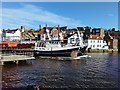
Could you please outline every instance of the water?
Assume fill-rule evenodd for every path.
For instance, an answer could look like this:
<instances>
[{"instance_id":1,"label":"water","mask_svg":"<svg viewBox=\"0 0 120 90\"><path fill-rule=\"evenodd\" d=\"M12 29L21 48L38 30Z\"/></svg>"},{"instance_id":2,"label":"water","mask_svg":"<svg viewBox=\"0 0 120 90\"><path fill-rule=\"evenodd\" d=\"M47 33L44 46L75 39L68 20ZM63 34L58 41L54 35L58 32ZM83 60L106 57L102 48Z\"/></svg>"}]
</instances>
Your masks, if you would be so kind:
<instances>
[{"instance_id":1,"label":"water","mask_svg":"<svg viewBox=\"0 0 120 90\"><path fill-rule=\"evenodd\" d=\"M5 88L13 88L18 87L18 88L22 87L33 86L37 86L41 88L117 88L118 86L118 58L120 58L120 54L98 53L89 53L92 57L90 58L78 60L63 60L65 61L57 60L43 59L37 58L30 63L30 61L24 62L20 62L19 65L16 65L12 63L6 63L6 65L2 66L2 87Z\"/></svg>"}]
</instances>

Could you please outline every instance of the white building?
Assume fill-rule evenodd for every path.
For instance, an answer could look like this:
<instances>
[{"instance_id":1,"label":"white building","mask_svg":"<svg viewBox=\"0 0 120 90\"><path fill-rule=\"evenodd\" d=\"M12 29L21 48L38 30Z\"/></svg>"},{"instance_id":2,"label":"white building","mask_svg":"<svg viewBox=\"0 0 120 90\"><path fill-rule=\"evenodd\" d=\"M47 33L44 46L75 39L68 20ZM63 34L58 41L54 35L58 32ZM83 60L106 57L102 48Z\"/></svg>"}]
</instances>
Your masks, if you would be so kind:
<instances>
[{"instance_id":1,"label":"white building","mask_svg":"<svg viewBox=\"0 0 120 90\"><path fill-rule=\"evenodd\" d=\"M99 36L95 35L91 35L89 39L88 37L88 48L95 49L108 49L108 47L106 41L105 41Z\"/></svg>"},{"instance_id":2,"label":"white building","mask_svg":"<svg viewBox=\"0 0 120 90\"><path fill-rule=\"evenodd\" d=\"M6 33L6 40L13 41L17 41L21 40L21 30L20 29L16 29L14 30L7 30Z\"/></svg>"}]
</instances>

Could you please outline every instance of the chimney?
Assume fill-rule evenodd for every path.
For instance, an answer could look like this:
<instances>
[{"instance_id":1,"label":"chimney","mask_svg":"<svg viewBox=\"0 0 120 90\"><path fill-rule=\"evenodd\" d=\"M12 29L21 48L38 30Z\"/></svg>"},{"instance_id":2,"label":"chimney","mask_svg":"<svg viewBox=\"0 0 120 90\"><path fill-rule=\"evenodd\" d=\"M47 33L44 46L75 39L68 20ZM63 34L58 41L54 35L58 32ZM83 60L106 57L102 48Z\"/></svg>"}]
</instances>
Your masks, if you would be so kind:
<instances>
[{"instance_id":1,"label":"chimney","mask_svg":"<svg viewBox=\"0 0 120 90\"><path fill-rule=\"evenodd\" d=\"M25 31L25 27L23 26L21 26L21 31L24 32Z\"/></svg>"},{"instance_id":2,"label":"chimney","mask_svg":"<svg viewBox=\"0 0 120 90\"><path fill-rule=\"evenodd\" d=\"M48 27L46 23L46 29Z\"/></svg>"},{"instance_id":3,"label":"chimney","mask_svg":"<svg viewBox=\"0 0 120 90\"><path fill-rule=\"evenodd\" d=\"M25 27L21 26L21 30L22 29Z\"/></svg>"},{"instance_id":4,"label":"chimney","mask_svg":"<svg viewBox=\"0 0 120 90\"><path fill-rule=\"evenodd\" d=\"M41 29L41 25L39 25L39 29Z\"/></svg>"},{"instance_id":5,"label":"chimney","mask_svg":"<svg viewBox=\"0 0 120 90\"><path fill-rule=\"evenodd\" d=\"M60 26L58 24L58 30L60 33Z\"/></svg>"}]
</instances>

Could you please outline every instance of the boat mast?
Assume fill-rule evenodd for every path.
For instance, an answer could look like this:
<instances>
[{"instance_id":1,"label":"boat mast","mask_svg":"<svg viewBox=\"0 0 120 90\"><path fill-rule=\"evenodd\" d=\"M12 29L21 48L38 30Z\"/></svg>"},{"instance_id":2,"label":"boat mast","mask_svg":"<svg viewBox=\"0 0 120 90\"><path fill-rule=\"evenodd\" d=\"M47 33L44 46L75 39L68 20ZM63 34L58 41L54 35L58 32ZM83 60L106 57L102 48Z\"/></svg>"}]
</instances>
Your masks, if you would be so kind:
<instances>
[{"instance_id":1,"label":"boat mast","mask_svg":"<svg viewBox=\"0 0 120 90\"><path fill-rule=\"evenodd\" d=\"M79 46L83 48L84 47L82 35L80 35L80 33L78 29L77 28L78 37L80 41L79 42Z\"/></svg>"},{"instance_id":2,"label":"boat mast","mask_svg":"<svg viewBox=\"0 0 120 90\"><path fill-rule=\"evenodd\" d=\"M47 35L49 40L51 40L51 38L49 32L50 32L47 28L47 23L46 25L46 29Z\"/></svg>"}]
</instances>

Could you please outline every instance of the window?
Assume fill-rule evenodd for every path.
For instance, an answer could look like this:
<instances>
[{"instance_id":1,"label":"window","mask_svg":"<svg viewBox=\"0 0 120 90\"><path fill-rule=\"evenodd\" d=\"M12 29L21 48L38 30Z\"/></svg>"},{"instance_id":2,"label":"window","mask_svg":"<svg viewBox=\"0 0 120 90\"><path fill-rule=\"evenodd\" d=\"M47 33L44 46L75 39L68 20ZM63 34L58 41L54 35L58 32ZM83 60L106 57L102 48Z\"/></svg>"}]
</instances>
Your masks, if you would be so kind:
<instances>
[{"instance_id":1,"label":"window","mask_svg":"<svg viewBox=\"0 0 120 90\"><path fill-rule=\"evenodd\" d=\"M92 46L95 47L95 45Z\"/></svg>"},{"instance_id":2,"label":"window","mask_svg":"<svg viewBox=\"0 0 120 90\"><path fill-rule=\"evenodd\" d=\"M80 42L79 38L76 38L76 42L79 43Z\"/></svg>"},{"instance_id":3,"label":"window","mask_svg":"<svg viewBox=\"0 0 120 90\"><path fill-rule=\"evenodd\" d=\"M44 38L44 35L42 35L42 38Z\"/></svg>"},{"instance_id":4,"label":"window","mask_svg":"<svg viewBox=\"0 0 120 90\"><path fill-rule=\"evenodd\" d=\"M92 39L91 42L92 44Z\"/></svg>"},{"instance_id":5,"label":"window","mask_svg":"<svg viewBox=\"0 0 120 90\"><path fill-rule=\"evenodd\" d=\"M101 45L98 46L101 47Z\"/></svg>"},{"instance_id":6,"label":"window","mask_svg":"<svg viewBox=\"0 0 120 90\"><path fill-rule=\"evenodd\" d=\"M74 38L71 38L70 41L71 45L74 40Z\"/></svg>"},{"instance_id":7,"label":"window","mask_svg":"<svg viewBox=\"0 0 120 90\"><path fill-rule=\"evenodd\" d=\"M101 44L101 41L100 42Z\"/></svg>"},{"instance_id":8,"label":"window","mask_svg":"<svg viewBox=\"0 0 120 90\"><path fill-rule=\"evenodd\" d=\"M58 31L54 30L52 31L55 33Z\"/></svg>"},{"instance_id":9,"label":"window","mask_svg":"<svg viewBox=\"0 0 120 90\"><path fill-rule=\"evenodd\" d=\"M101 32L98 30L96 30L96 32Z\"/></svg>"},{"instance_id":10,"label":"window","mask_svg":"<svg viewBox=\"0 0 120 90\"><path fill-rule=\"evenodd\" d=\"M99 44L99 39L98 42Z\"/></svg>"},{"instance_id":11,"label":"window","mask_svg":"<svg viewBox=\"0 0 120 90\"><path fill-rule=\"evenodd\" d=\"M96 46L99 47L99 45Z\"/></svg>"}]
</instances>

